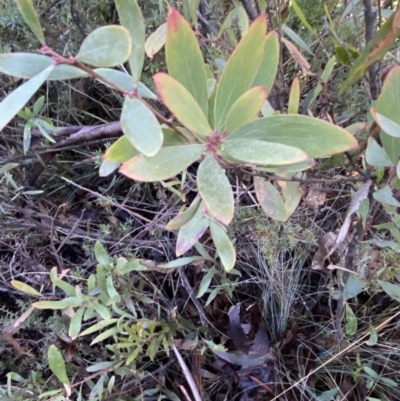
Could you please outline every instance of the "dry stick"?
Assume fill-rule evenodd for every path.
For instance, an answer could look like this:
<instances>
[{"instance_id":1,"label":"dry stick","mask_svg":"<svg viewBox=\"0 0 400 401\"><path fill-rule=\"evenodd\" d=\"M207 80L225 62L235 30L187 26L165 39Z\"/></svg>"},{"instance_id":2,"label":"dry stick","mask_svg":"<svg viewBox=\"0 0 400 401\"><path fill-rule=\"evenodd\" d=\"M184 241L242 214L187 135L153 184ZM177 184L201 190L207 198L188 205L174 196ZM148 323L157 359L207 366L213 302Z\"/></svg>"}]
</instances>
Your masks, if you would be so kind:
<instances>
[{"instance_id":1,"label":"dry stick","mask_svg":"<svg viewBox=\"0 0 400 401\"><path fill-rule=\"evenodd\" d=\"M202 401L202 400L199 393L194 381L193 377L190 372L185 362L174 344L172 344L172 347L177 358L181 368L190 387L195 400L196 401Z\"/></svg>"},{"instance_id":2,"label":"dry stick","mask_svg":"<svg viewBox=\"0 0 400 401\"><path fill-rule=\"evenodd\" d=\"M369 329L365 334L361 336L358 340L351 344L329 359L321 365L313 370L284 391L272 399L271 401L275 401L288 392L297 386L324 367L328 364L347 352L354 348L361 342L370 335ZM400 311L394 315L385 320L385 321L376 327L375 329L377 332L395 318L400 315Z\"/></svg>"}]
</instances>

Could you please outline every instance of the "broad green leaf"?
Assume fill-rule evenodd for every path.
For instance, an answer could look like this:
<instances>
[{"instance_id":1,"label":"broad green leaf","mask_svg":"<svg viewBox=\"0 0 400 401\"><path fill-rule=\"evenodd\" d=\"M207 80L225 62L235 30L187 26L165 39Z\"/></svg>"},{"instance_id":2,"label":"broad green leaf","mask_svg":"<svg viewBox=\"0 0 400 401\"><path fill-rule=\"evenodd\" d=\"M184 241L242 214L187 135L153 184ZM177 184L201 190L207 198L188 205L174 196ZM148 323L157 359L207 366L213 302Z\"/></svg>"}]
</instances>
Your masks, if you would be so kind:
<instances>
[{"instance_id":1,"label":"broad green leaf","mask_svg":"<svg viewBox=\"0 0 400 401\"><path fill-rule=\"evenodd\" d=\"M12 119L26 104L30 99L42 85L53 70L55 65L51 65L28 81L21 85L7 96L0 104L0 132Z\"/></svg>"},{"instance_id":2,"label":"broad green leaf","mask_svg":"<svg viewBox=\"0 0 400 401\"><path fill-rule=\"evenodd\" d=\"M75 339L80 335L82 320L83 315L85 310L85 307L79 307L72 318L70 323L68 335L74 340Z\"/></svg>"},{"instance_id":3,"label":"broad green leaf","mask_svg":"<svg viewBox=\"0 0 400 401\"><path fill-rule=\"evenodd\" d=\"M129 60L129 64L135 87L138 86L142 71L144 60L145 29L144 21L140 9L136 0L116 0L115 3L118 13L121 25L125 27L129 32L132 39L131 44L131 48Z\"/></svg>"},{"instance_id":4,"label":"broad green leaf","mask_svg":"<svg viewBox=\"0 0 400 401\"><path fill-rule=\"evenodd\" d=\"M132 76L129 75L121 71L115 69L103 68L99 68L94 70L97 73L108 80L119 86L128 92L134 91L135 87L134 82ZM145 85L141 82L139 82L137 88L138 93L140 97L148 98L153 100L157 100L157 96ZM105 85L110 86L108 85L103 82Z\"/></svg>"},{"instance_id":5,"label":"broad green leaf","mask_svg":"<svg viewBox=\"0 0 400 401\"><path fill-rule=\"evenodd\" d=\"M120 162L109 161L107 160L103 160L100 166L99 171L99 176L102 177L106 177L113 173L114 171L118 169L121 164Z\"/></svg>"},{"instance_id":6,"label":"broad green leaf","mask_svg":"<svg viewBox=\"0 0 400 401\"><path fill-rule=\"evenodd\" d=\"M288 114L298 114L299 110L300 97L301 93L300 90L300 83L298 77L295 77L292 83L291 89L289 97L288 110Z\"/></svg>"},{"instance_id":7,"label":"broad green leaf","mask_svg":"<svg viewBox=\"0 0 400 401\"><path fill-rule=\"evenodd\" d=\"M212 134L212 129L209 124L206 116L199 105L189 91L185 87L172 77L164 73L157 73L153 78L159 95L163 102L183 125L190 130L198 134L205 136Z\"/></svg>"},{"instance_id":8,"label":"broad green leaf","mask_svg":"<svg viewBox=\"0 0 400 401\"><path fill-rule=\"evenodd\" d=\"M279 165L289 165L306 161L309 159L306 153L302 150L298 148L278 143L267 142L260 140L238 139L224 141L222 149L237 160L247 163L278 166Z\"/></svg>"},{"instance_id":9,"label":"broad green leaf","mask_svg":"<svg viewBox=\"0 0 400 401\"><path fill-rule=\"evenodd\" d=\"M352 309L348 303L347 302L345 306L346 316L346 322L345 326L346 334L350 336L355 334L357 330L357 318L354 313Z\"/></svg>"},{"instance_id":10,"label":"broad green leaf","mask_svg":"<svg viewBox=\"0 0 400 401\"><path fill-rule=\"evenodd\" d=\"M287 214L283 198L273 184L260 177L254 177L254 186L258 202L259 202L264 212L270 217L275 220L282 221L286 221L287 217Z\"/></svg>"},{"instance_id":11,"label":"broad green leaf","mask_svg":"<svg viewBox=\"0 0 400 401\"><path fill-rule=\"evenodd\" d=\"M306 116L298 115L276 115L259 119L250 123L231 134L225 139L227 142L232 139L252 139L284 144L302 149L312 158L321 157L325 157L337 153L343 152L357 147L357 140L349 133L344 129L324 121Z\"/></svg>"},{"instance_id":12,"label":"broad green leaf","mask_svg":"<svg viewBox=\"0 0 400 401\"><path fill-rule=\"evenodd\" d=\"M17 6L25 21L36 37L42 45L45 45L45 40L42 28L38 17L32 4L31 0L16 0Z\"/></svg>"},{"instance_id":13,"label":"broad green leaf","mask_svg":"<svg viewBox=\"0 0 400 401\"><path fill-rule=\"evenodd\" d=\"M85 63L99 67L110 67L117 66L124 63L129 57L131 53L132 40L128 30L122 26L110 25L95 29L85 38L76 56L76 60Z\"/></svg>"},{"instance_id":14,"label":"broad green leaf","mask_svg":"<svg viewBox=\"0 0 400 401\"><path fill-rule=\"evenodd\" d=\"M55 345L50 345L48 352L48 360L49 366L54 375L58 378L62 384L71 385L69 380L66 372L65 363L63 357L61 353Z\"/></svg>"},{"instance_id":15,"label":"broad green leaf","mask_svg":"<svg viewBox=\"0 0 400 401\"><path fill-rule=\"evenodd\" d=\"M83 302L75 297L69 297L59 301L40 301L32 304L32 306L36 308L37 309L48 309L57 310L64 309L72 307L77 307L81 306L82 303Z\"/></svg>"},{"instance_id":16,"label":"broad green leaf","mask_svg":"<svg viewBox=\"0 0 400 401\"><path fill-rule=\"evenodd\" d=\"M181 227L187 223L193 218L199 207L201 200L201 199L198 195L193 201L189 207L187 209L180 213L171 220L169 222L166 226L165 228L168 230L173 230L181 228Z\"/></svg>"},{"instance_id":17,"label":"broad green leaf","mask_svg":"<svg viewBox=\"0 0 400 401\"><path fill-rule=\"evenodd\" d=\"M102 265L106 266L107 265L110 263L110 258L107 252L107 251L101 243L100 241L96 241L94 249L96 259L99 264Z\"/></svg>"},{"instance_id":18,"label":"broad green leaf","mask_svg":"<svg viewBox=\"0 0 400 401\"><path fill-rule=\"evenodd\" d=\"M226 225L230 223L233 217L234 211L234 198L232 189L228 179L224 171L214 156L209 154L205 158L200 164L197 175L197 184L201 196L208 209L216 219Z\"/></svg>"},{"instance_id":19,"label":"broad green leaf","mask_svg":"<svg viewBox=\"0 0 400 401\"><path fill-rule=\"evenodd\" d=\"M279 60L279 44L278 35L275 31L271 31L266 37L266 39L264 47L264 51L260 66L257 74L252 85L253 86L257 86L261 85L266 87L268 92L270 92L273 86L276 76L278 68Z\"/></svg>"},{"instance_id":20,"label":"broad green leaf","mask_svg":"<svg viewBox=\"0 0 400 401\"><path fill-rule=\"evenodd\" d=\"M261 113L263 117L269 117L275 114L275 111L268 100L266 100L263 105L261 109Z\"/></svg>"},{"instance_id":21,"label":"broad green leaf","mask_svg":"<svg viewBox=\"0 0 400 401\"><path fill-rule=\"evenodd\" d=\"M120 162L122 163L127 161L140 153L131 143L128 138L124 135L115 142L107 151L104 156L105 160L113 162Z\"/></svg>"},{"instance_id":22,"label":"broad green leaf","mask_svg":"<svg viewBox=\"0 0 400 401\"><path fill-rule=\"evenodd\" d=\"M201 298L206 292L208 290L213 277L218 273L218 270L217 270L214 265L212 268L207 271L207 272L200 283L198 291L196 296L197 298Z\"/></svg>"},{"instance_id":23,"label":"broad green leaf","mask_svg":"<svg viewBox=\"0 0 400 401\"><path fill-rule=\"evenodd\" d=\"M222 25L218 34L218 37L221 37L224 32L232 26L234 20L237 19L240 31L242 36L246 33L249 27L249 22L248 17L246 12L242 6L238 6L230 11Z\"/></svg>"},{"instance_id":24,"label":"broad green leaf","mask_svg":"<svg viewBox=\"0 0 400 401\"><path fill-rule=\"evenodd\" d=\"M157 28L147 39L145 43L145 48L144 48L147 55L151 60L157 52L164 46L166 39L167 25L168 24L164 23Z\"/></svg>"},{"instance_id":25,"label":"broad green leaf","mask_svg":"<svg viewBox=\"0 0 400 401\"><path fill-rule=\"evenodd\" d=\"M128 98L125 99L121 116L121 126L125 135L136 149L148 157L152 157L161 149L163 141L163 135L161 127L156 117L143 102L136 98Z\"/></svg>"},{"instance_id":26,"label":"broad green leaf","mask_svg":"<svg viewBox=\"0 0 400 401\"><path fill-rule=\"evenodd\" d=\"M346 80L341 86L338 93L339 96L353 84L363 77L368 67L375 62L381 60L392 47L400 33L400 25L398 21L400 17L400 7L397 7L395 13L382 25L373 38L366 46L354 63L347 76Z\"/></svg>"},{"instance_id":27,"label":"broad green leaf","mask_svg":"<svg viewBox=\"0 0 400 401\"><path fill-rule=\"evenodd\" d=\"M267 95L267 91L265 87L259 86L250 89L241 96L238 99L233 105L228 114L225 127L228 132L232 132L236 130L250 122L256 118L262 107L266 99Z\"/></svg>"},{"instance_id":28,"label":"broad green leaf","mask_svg":"<svg viewBox=\"0 0 400 401\"><path fill-rule=\"evenodd\" d=\"M373 166L381 166L383 167L388 166L392 166L393 164L389 157L385 151L377 142L373 137L368 137L368 143L366 151L366 159L367 163Z\"/></svg>"},{"instance_id":29,"label":"broad green leaf","mask_svg":"<svg viewBox=\"0 0 400 401\"><path fill-rule=\"evenodd\" d=\"M363 284L359 277L353 276L355 275L350 275L345 285L343 292L343 295L338 289L337 291L333 291L332 294L333 298L338 300L341 296L342 294L345 302L349 299L353 298L360 294L363 290Z\"/></svg>"},{"instance_id":30,"label":"broad green leaf","mask_svg":"<svg viewBox=\"0 0 400 401\"><path fill-rule=\"evenodd\" d=\"M187 21L183 18L179 12L170 7L167 22L167 36L165 45L167 66L169 75L181 84L192 96L198 104L204 115L207 116L208 112L207 80L206 75L206 71L201 51L195 35Z\"/></svg>"},{"instance_id":31,"label":"broad green leaf","mask_svg":"<svg viewBox=\"0 0 400 401\"><path fill-rule=\"evenodd\" d=\"M225 271L229 272L234 267L236 260L236 253L232 243L229 238L224 229L217 223L211 220L210 223L210 229L212 238L220 259Z\"/></svg>"},{"instance_id":32,"label":"broad green leaf","mask_svg":"<svg viewBox=\"0 0 400 401\"><path fill-rule=\"evenodd\" d=\"M400 286L398 285L383 281L379 280L378 281L378 282L384 292L388 295L395 300L400 302Z\"/></svg>"},{"instance_id":33,"label":"broad green leaf","mask_svg":"<svg viewBox=\"0 0 400 401\"><path fill-rule=\"evenodd\" d=\"M192 256L190 257L185 257L177 259L167 263L159 264L158 267L165 268L174 268L184 266L192 263L196 261L200 261L205 259L201 256Z\"/></svg>"},{"instance_id":34,"label":"broad green leaf","mask_svg":"<svg viewBox=\"0 0 400 401\"><path fill-rule=\"evenodd\" d=\"M104 328L108 326L117 322L119 320L116 318L111 318L113 319L105 320L101 321L91 326L87 329L80 333L79 337L82 337L86 335L91 334Z\"/></svg>"},{"instance_id":35,"label":"broad green leaf","mask_svg":"<svg viewBox=\"0 0 400 401\"><path fill-rule=\"evenodd\" d=\"M13 287L20 291L30 295L39 296L40 296L41 298L42 294L29 285L23 282L21 282L16 280L12 280L10 283Z\"/></svg>"},{"instance_id":36,"label":"broad green leaf","mask_svg":"<svg viewBox=\"0 0 400 401\"><path fill-rule=\"evenodd\" d=\"M4 53L0 55L0 72L17 78L29 79L40 73L53 64L53 59L50 57L38 54L30 53ZM64 64L60 64L55 67L46 80L60 80L87 77L88 75L85 71L73 66Z\"/></svg>"},{"instance_id":37,"label":"broad green leaf","mask_svg":"<svg viewBox=\"0 0 400 401\"><path fill-rule=\"evenodd\" d=\"M209 225L209 218L207 215L204 205L201 205L198 209L194 217L186 224L179 230L176 246L176 253L177 257L182 255L192 248L198 241L207 229Z\"/></svg>"},{"instance_id":38,"label":"broad green leaf","mask_svg":"<svg viewBox=\"0 0 400 401\"><path fill-rule=\"evenodd\" d=\"M149 158L141 154L122 164L119 172L134 180L145 182L153 182L166 180L173 177L183 171L201 157L202 153L205 151L204 146L195 144L196 145L190 145L174 146L163 148L153 157Z\"/></svg>"},{"instance_id":39,"label":"broad green leaf","mask_svg":"<svg viewBox=\"0 0 400 401\"><path fill-rule=\"evenodd\" d=\"M229 59L224 69L217 88L214 111L215 127L218 130L222 130L225 124L228 112L239 97L243 95L252 85L259 70L264 51L266 36L266 19L265 14L261 14L252 24Z\"/></svg>"},{"instance_id":40,"label":"broad green leaf","mask_svg":"<svg viewBox=\"0 0 400 401\"><path fill-rule=\"evenodd\" d=\"M292 0L291 3L294 10L300 20L307 29L315 36L316 36L316 30L310 25L300 7L297 3L296 0Z\"/></svg>"}]
</instances>

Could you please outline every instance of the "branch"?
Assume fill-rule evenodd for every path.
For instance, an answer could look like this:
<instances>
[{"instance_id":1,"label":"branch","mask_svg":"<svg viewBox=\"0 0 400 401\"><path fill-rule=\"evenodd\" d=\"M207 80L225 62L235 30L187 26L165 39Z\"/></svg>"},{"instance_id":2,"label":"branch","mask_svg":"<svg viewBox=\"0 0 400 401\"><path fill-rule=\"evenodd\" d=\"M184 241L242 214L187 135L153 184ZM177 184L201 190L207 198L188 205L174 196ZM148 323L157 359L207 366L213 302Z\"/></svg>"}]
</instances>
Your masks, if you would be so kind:
<instances>
[{"instance_id":1,"label":"branch","mask_svg":"<svg viewBox=\"0 0 400 401\"><path fill-rule=\"evenodd\" d=\"M371 0L363 0L364 15L365 21L365 33L366 43L372 40L375 34L376 29L375 24L377 13L373 11ZM380 91L380 87L378 77L378 67L377 63L373 63L368 69L368 78L370 89L370 93L372 100L376 100L378 98Z\"/></svg>"},{"instance_id":2,"label":"branch","mask_svg":"<svg viewBox=\"0 0 400 401\"><path fill-rule=\"evenodd\" d=\"M258 16L256 11L249 0L240 0L243 6L251 21L254 21L257 17Z\"/></svg>"}]
</instances>

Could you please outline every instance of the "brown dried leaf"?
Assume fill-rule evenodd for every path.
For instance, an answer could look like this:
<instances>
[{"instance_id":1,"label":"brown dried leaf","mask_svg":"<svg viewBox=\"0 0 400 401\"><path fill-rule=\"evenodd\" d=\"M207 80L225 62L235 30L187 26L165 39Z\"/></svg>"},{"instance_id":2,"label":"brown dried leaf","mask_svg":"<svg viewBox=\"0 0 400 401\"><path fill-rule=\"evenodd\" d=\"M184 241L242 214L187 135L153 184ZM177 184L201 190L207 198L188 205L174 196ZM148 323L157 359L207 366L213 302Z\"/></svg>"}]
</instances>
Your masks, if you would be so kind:
<instances>
[{"instance_id":1,"label":"brown dried leaf","mask_svg":"<svg viewBox=\"0 0 400 401\"><path fill-rule=\"evenodd\" d=\"M304 201L307 207L311 209L315 210L320 206L324 204L326 200L326 193L320 191L316 188L311 188L308 193Z\"/></svg>"},{"instance_id":2,"label":"brown dried leaf","mask_svg":"<svg viewBox=\"0 0 400 401\"><path fill-rule=\"evenodd\" d=\"M316 74L311 71L311 66L299 50L288 40L284 38L282 38L283 43L285 44L292 57L297 64L299 64L302 69L306 74L311 76L316 75Z\"/></svg>"},{"instance_id":3,"label":"brown dried leaf","mask_svg":"<svg viewBox=\"0 0 400 401\"><path fill-rule=\"evenodd\" d=\"M315 254L313 258L311 266L313 270L323 270L325 260L328 256L330 250L334 245L336 241L337 236L338 235L332 232L327 232L323 237L320 244L319 248Z\"/></svg>"}]
</instances>

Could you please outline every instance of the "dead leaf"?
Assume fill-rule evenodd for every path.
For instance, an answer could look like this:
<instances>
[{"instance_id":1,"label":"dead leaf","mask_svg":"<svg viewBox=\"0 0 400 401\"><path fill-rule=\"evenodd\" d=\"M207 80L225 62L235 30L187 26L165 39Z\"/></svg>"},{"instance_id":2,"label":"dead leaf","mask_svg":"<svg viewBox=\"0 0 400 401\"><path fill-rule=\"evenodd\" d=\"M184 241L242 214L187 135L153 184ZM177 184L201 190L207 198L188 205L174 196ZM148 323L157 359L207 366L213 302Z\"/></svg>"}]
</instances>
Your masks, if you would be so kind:
<instances>
[{"instance_id":1,"label":"dead leaf","mask_svg":"<svg viewBox=\"0 0 400 401\"><path fill-rule=\"evenodd\" d=\"M14 322L13 327L15 329L17 329L20 324L21 324L28 318L35 308L33 307L31 307L26 311Z\"/></svg>"},{"instance_id":2,"label":"dead leaf","mask_svg":"<svg viewBox=\"0 0 400 401\"><path fill-rule=\"evenodd\" d=\"M325 259L328 257L329 251L334 245L336 241L337 236L338 235L332 232L327 232L323 237L320 244L319 248L315 254L312 261L311 268L314 270L323 270Z\"/></svg>"},{"instance_id":3,"label":"dead leaf","mask_svg":"<svg viewBox=\"0 0 400 401\"><path fill-rule=\"evenodd\" d=\"M23 347L22 347L16 339L14 339L13 335L16 331L12 323L5 325L2 331L3 336L7 343L13 346L13 347L19 354L24 355L32 355Z\"/></svg>"},{"instance_id":4,"label":"dead leaf","mask_svg":"<svg viewBox=\"0 0 400 401\"><path fill-rule=\"evenodd\" d=\"M353 197L351 202L343 224L337 237L334 245L329 252L328 257L336 250L339 245L343 242L347 235L351 224L351 219L353 214L356 213L362 201L367 198L372 180L368 180L359 190L354 193Z\"/></svg>"},{"instance_id":5,"label":"dead leaf","mask_svg":"<svg viewBox=\"0 0 400 401\"><path fill-rule=\"evenodd\" d=\"M326 198L326 193L320 191L316 188L311 188L308 192L307 196L304 200L305 203L308 208L315 210L320 206L325 204Z\"/></svg>"},{"instance_id":6,"label":"dead leaf","mask_svg":"<svg viewBox=\"0 0 400 401\"><path fill-rule=\"evenodd\" d=\"M299 50L288 40L284 38L282 38L283 43L285 44L292 57L296 63L300 65L300 66L304 72L305 73L310 76L317 75L311 71L311 66Z\"/></svg>"},{"instance_id":7,"label":"dead leaf","mask_svg":"<svg viewBox=\"0 0 400 401\"><path fill-rule=\"evenodd\" d=\"M229 320L229 324L227 333L234 343L237 348L238 349L246 353L248 350L247 338L243 329L241 325L240 318L240 304L236 304L230 308L228 312Z\"/></svg>"}]
</instances>

